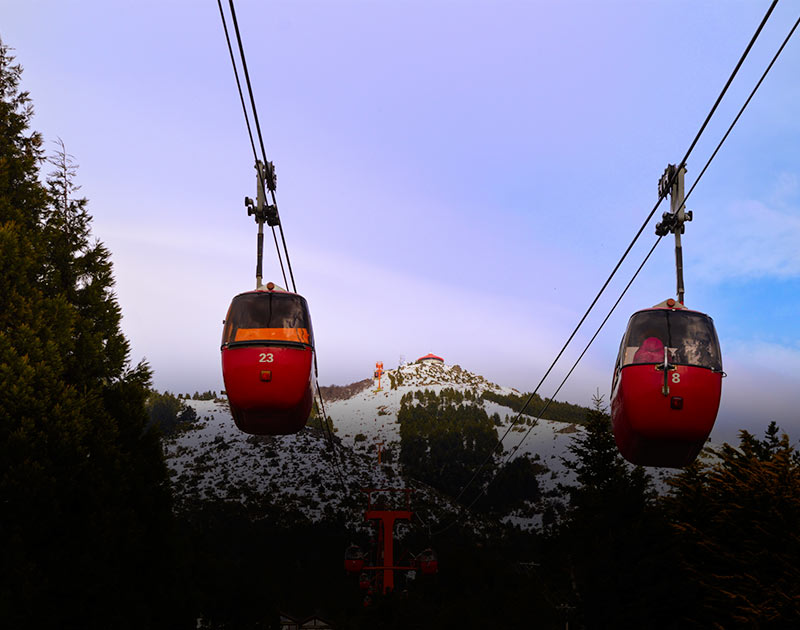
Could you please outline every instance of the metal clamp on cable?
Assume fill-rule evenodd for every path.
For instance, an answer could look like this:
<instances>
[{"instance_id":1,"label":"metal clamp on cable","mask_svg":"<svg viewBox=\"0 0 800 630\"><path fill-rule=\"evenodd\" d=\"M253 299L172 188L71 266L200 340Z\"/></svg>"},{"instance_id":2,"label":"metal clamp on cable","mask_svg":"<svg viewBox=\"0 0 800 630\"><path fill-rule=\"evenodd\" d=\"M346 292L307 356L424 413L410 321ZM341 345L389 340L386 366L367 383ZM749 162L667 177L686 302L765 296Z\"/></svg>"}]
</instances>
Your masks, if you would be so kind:
<instances>
[{"instance_id":1,"label":"metal clamp on cable","mask_svg":"<svg viewBox=\"0 0 800 630\"><path fill-rule=\"evenodd\" d=\"M277 205L267 205L265 208L265 219L268 225L272 227L280 225L280 221L278 213Z\"/></svg>"},{"instance_id":2,"label":"metal clamp on cable","mask_svg":"<svg viewBox=\"0 0 800 630\"><path fill-rule=\"evenodd\" d=\"M656 236L665 236L673 231L674 227L677 223L676 216L669 212L664 212L662 215L662 221L656 224L655 229Z\"/></svg>"},{"instance_id":3,"label":"metal clamp on cable","mask_svg":"<svg viewBox=\"0 0 800 630\"><path fill-rule=\"evenodd\" d=\"M256 223L261 223L265 222L270 226L275 226L280 224L276 206L272 205L266 205L259 207L250 197L245 197L245 205L247 209L248 216L254 216Z\"/></svg>"},{"instance_id":4,"label":"metal clamp on cable","mask_svg":"<svg viewBox=\"0 0 800 630\"><path fill-rule=\"evenodd\" d=\"M265 169L265 182L267 187L270 192L275 192L277 184L277 176L274 164L272 161L267 161Z\"/></svg>"},{"instance_id":5,"label":"metal clamp on cable","mask_svg":"<svg viewBox=\"0 0 800 630\"><path fill-rule=\"evenodd\" d=\"M676 214L669 212L664 212L662 215L662 221L656 224L655 229L656 236L665 236L670 233L676 234L679 230L682 235L685 231L684 223L692 221L693 217L692 211L688 210L683 213L684 215L682 219Z\"/></svg>"}]
</instances>

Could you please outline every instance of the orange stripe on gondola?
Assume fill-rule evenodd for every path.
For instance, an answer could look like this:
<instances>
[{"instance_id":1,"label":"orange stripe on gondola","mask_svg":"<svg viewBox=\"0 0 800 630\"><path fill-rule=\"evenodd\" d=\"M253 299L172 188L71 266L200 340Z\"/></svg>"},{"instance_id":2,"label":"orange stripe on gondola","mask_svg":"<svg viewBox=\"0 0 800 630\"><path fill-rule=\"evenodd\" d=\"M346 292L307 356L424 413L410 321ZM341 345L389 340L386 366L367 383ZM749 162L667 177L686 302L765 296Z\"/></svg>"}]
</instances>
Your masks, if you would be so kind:
<instances>
[{"instance_id":1,"label":"orange stripe on gondola","mask_svg":"<svg viewBox=\"0 0 800 630\"><path fill-rule=\"evenodd\" d=\"M239 328L236 332L234 342L247 341L268 341L273 340L297 342L306 344L310 344L310 339L308 329L304 328Z\"/></svg>"}]
</instances>

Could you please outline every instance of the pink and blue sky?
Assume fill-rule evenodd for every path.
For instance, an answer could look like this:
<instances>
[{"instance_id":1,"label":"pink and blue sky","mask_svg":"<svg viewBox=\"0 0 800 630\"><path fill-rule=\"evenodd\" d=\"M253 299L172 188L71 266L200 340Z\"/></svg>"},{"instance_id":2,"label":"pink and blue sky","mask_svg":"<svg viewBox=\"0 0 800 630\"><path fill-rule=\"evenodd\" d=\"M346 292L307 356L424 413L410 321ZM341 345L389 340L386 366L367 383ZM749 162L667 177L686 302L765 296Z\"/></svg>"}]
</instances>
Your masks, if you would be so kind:
<instances>
[{"instance_id":1,"label":"pink and blue sky","mask_svg":"<svg viewBox=\"0 0 800 630\"><path fill-rule=\"evenodd\" d=\"M238 1L237 9L269 158L277 163L279 204L298 286L312 307L322 385L368 378L377 359L389 367L431 351L497 382L529 391L535 386L656 200L657 181L668 162L679 162L770 3L766 1L457 2L453 1ZM155 387L177 391L222 389L218 339L230 297L254 286L255 228L241 201L256 192L252 157L215 0L70 1L30 0L1 7L0 36L24 67L23 85L35 103L34 123L49 145L59 136L80 165L79 180L94 217L94 233L112 249L124 327L137 361L145 356L155 370ZM687 204L695 215L684 236L687 305L712 315L718 328L726 373L721 411L712 439L731 440L739 427L759 432L773 419L800 439L800 56L798 37L787 48ZM666 238L558 398L586 404L597 388L607 396L616 352L629 313L675 295L673 248ZM689 162L687 190L800 12L797 3L781 1ZM594 314L539 393L549 397L654 241L655 218ZM267 250L264 277L281 282L274 251Z\"/></svg>"}]
</instances>

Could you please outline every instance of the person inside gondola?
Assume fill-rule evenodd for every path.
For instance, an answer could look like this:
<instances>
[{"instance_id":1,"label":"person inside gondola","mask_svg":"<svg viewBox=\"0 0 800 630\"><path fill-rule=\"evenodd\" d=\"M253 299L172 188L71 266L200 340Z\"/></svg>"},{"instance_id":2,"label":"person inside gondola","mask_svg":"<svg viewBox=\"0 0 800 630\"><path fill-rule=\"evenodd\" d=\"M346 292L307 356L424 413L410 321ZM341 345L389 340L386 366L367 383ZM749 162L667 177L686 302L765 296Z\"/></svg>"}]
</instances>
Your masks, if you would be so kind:
<instances>
[{"instance_id":1,"label":"person inside gondola","mask_svg":"<svg viewBox=\"0 0 800 630\"><path fill-rule=\"evenodd\" d=\"M641 345L635 353L633 359L633 363L658 363L664 361L664 344L658 337L650 336L643 340Z\"/></svg>"}]
</instances>

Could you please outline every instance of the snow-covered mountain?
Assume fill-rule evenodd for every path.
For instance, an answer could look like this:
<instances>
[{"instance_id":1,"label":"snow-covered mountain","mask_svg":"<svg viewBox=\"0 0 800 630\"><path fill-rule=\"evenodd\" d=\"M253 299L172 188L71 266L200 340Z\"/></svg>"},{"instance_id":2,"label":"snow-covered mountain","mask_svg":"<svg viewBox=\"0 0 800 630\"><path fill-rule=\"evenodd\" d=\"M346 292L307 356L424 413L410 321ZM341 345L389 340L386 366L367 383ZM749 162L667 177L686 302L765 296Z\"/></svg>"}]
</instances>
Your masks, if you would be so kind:
<instances>
[{"instance_id":1,"label":"snow-covered mountain","mask_svg":"<svg viewBox=\"0 0 800 630\"><path fill-rule=\"evenodd\" d=\"M512 388L500 386L458 366L436 361L408 364L384 373L379 391L372 378L346 387L323 388L326 410L334 425L338 468L323 430L307 428L295 435L271 437L251 436L238 431L224 401L186 401L195 409L200 420L165 441L167 460L178 501L217 499L236 500L252 504L267 503L280 506L288 513L297 513L312 521L343 518L351 528L362 525L365 500L360 488L415 487L414 501L432 526L463 510L431 488L404 478L399 464L400 434L397 418L405 393L429 390L439 393L445 388L471 393L489 416L496 413L501 418L497 437L503 436L517 414L511 408L480 398L487 391L502 395L520 394ZM582 430L581 425L524 417L508 434L503 445L507 454L519 446L514 455L529 454L549 469L540 479L540 485L545 492L571 480L561 461L574 434ZM505 518L526 527L540 523L536 506L530 506L526 513L510 514ZM378 464L378 448L382 454L382 463Z\"/></svg>"},{"instance_id":2,"label":"snow-covered mountain","mask_svg":"<svg viewBox=\"0 0 800 630\"><path fill-rule=\"evenodd\" d=\"M371 453L378 442L384 442L384 449L392 449L399 455L400 436L397 419L402 397L409 392L429 390L438 393L447 388L462 392L471 391L478 400L484 392L489 391L499 394L521 394L517 390L487 381L484 377L466 370L457 365L448 365L437 362L406 364L395 370L388 370L382 379L382 391L376 391L375 387L368 387L350 397L328 403L327 410L344 444L350 447L356 452ZM503 444L507 452L521 443L516 455L526 454L537 457L551 469L551 480L567 481L561 460L572 434L581 429L579 425L542 419L531 428L532 419L525 421L530 416L526 416L510 431ZM479 400L488 415L498 413L503 424L497 427L499 439L518 415L512 409L491 401ZM358 435L366 436L363 440L355 441ZM527 438L520 442L530 428Z\"/></svg>"}]
</instances>

